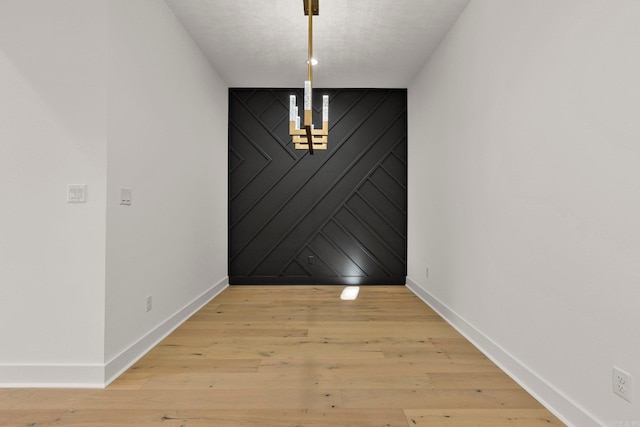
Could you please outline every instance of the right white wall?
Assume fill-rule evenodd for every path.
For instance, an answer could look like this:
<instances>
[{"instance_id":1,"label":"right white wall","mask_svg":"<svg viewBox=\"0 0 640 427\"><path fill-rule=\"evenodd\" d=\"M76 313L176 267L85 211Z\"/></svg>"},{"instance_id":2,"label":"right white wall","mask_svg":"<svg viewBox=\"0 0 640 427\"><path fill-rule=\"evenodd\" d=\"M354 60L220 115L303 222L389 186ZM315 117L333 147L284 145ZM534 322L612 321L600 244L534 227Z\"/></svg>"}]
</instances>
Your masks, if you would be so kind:
<instances>
[{"instance_id":1,"label":"right white wall","mask_svg":"<svg viewBox=\"0 0 640 427\"><path fill-rule=\"evenodd\" d=\"M636 0L473 0L409 88L409 209L408 286L425 299L567 423L580 427L594 425L640 425L640 340L635 329L640 323L640 4ZM621 367L638 380L631 404L612 393L612 365Z\"/></svg>"}]
</instances>

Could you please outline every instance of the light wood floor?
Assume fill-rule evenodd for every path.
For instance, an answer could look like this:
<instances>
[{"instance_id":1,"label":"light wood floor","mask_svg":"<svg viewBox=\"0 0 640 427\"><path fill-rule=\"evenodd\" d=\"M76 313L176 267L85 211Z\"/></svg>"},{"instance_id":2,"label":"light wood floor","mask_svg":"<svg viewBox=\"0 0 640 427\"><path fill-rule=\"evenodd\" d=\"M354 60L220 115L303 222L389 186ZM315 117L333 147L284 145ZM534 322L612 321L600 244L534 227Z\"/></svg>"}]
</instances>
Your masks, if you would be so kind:
<instances>
[{"instance_id":1,"label":"light wood floor","mask_svg":"<svg viewBox=\"0 0 640 427\"><path fill-rule=\"evenodd\" d=\"M224 426L293 426L512 427L563 426L560 422L405 287L362 287L357 301L340 301L342 286L265 287L232 286L199 311L105 390L51 389L0 389L0 425L5 426Z\"/></svg>"}]
</instances>

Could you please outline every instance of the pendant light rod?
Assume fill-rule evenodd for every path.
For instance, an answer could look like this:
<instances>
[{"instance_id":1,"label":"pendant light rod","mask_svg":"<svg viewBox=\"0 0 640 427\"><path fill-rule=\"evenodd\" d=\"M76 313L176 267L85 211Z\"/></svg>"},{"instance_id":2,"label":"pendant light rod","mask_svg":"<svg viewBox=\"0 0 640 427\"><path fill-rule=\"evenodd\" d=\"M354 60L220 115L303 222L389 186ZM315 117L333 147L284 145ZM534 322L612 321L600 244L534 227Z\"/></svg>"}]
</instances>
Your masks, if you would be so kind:
<instances>
[{"instance_id":1,"label":"pendant light rod","mask_svg":"<svg viewBox=\"0 0 640 427\"><path fill-rule=\"evenodd\" d=\"M310 83L311 90L310 89L309 95L311 98L311 92L313 86L312 81L312 64L311 60L312 56L312 24L313 20L312 5L312 0L308 0L308 10L311 12L308 15L308 79ZM312 155L314 154L313 148L312 135L312 108L308 115L305 110L305 130L307 137L309 154ZM307 122L307 117L309 118Z\"/></svg>"},{"instance_id":2,"label":"pendant light rod","mask_svg":"<svg viewBox=\"0 0 640 427\"><path fill-rule=\"evenodd\" d=\"M307 62L308 74L304 87L304 116L302 122L300 119L295 95L290 95L290 102L289 133L292 137L295 149L308 149L309 154L313 154L315 149L326 150L329 126L328 121L328 116L329 102L328 95L323 95L322 122L322 128L315 128L313 124L312 92L313 66L312 58L313 54L313 15L319 15L319 0L303 0L304 12L308 17L308 58Z\"/></svg>"},{"instance_id":3,"label":"pendant light rod","mask_svg":"<svg viewBox=\"0 0 640 427\"><path fill-rule=\"evenodd\" d=\"M312 36L313 32L312 30L313 20L313 13L308 13L308 80L312 82L312 67L313 45L312 40L313 40ZM308 0L308 10L312 11L312 0Z\"/></svg>"}]
</instances>

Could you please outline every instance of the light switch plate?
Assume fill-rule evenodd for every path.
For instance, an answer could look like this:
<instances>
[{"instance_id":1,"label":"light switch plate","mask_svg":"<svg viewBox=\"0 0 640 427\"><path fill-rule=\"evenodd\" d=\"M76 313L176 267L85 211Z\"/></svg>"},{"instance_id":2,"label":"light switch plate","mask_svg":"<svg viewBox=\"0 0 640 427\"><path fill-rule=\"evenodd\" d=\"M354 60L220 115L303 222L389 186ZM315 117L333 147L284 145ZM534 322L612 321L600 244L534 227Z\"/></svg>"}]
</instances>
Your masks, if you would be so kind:
<instances>
[{"instance_id":1,"label":"light switch plate","mask_svg":"<svg viewBox=\"0 0 640 427\"><path fill-rule=\"evenodd\" d=\"M86 201L87 188L86 184L67 184L67 203L85 203Z\"/></svg>"},{"instance_id":2,"label":"light switch plate","mask_svg":"<svg viewBox=\"0 0 640 427\"><path fill-rule=\"evenodd\" d=\"M132 190L129 188L120 188L120 205L131 205L132 201Z\"/></svg>"}]
</instances>

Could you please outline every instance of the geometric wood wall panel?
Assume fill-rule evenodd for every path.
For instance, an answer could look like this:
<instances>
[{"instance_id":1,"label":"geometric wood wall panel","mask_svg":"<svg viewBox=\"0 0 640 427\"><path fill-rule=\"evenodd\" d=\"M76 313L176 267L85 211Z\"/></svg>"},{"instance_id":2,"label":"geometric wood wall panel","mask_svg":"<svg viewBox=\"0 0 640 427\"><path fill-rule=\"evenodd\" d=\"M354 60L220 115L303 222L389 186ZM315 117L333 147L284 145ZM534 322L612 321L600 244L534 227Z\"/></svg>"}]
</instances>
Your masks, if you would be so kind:
<instances>
[{"instance_id":1,"label":"geometric wood wall panel","mask_svg":"<svg viewBox=\"0 0 640 427\"><path fill-rule=\"evenodd\" d=\"M301 89L261 89L231 88L229 92L229 225L229 276L231 284L404 284L406 276L407 184L407 94L405 89L314 89L314 123L321 123L322 95L328 93L330 100L330 126L328 150L315 150L312 156L307 151L294 149L289 134L289 95L295 94L300 101L303 95Z\"/></svg>"}]
</instances>

